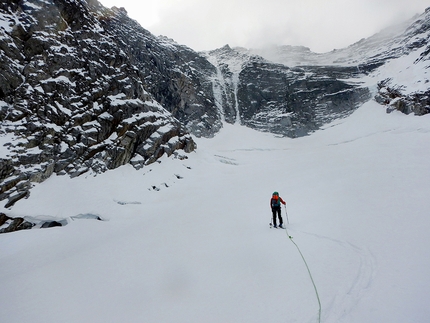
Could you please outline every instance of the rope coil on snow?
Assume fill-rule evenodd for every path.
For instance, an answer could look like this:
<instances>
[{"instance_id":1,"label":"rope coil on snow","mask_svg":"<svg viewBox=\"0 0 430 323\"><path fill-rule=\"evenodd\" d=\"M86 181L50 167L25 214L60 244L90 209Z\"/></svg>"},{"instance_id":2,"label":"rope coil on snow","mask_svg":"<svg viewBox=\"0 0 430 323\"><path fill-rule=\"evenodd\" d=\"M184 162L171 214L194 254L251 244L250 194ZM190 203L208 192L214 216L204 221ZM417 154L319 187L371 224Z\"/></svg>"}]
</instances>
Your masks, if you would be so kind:
<instances>
[{"instance_id":1,"label":"rope coil on snow","mask_svg":"<svg viewBox=\"0 0 430 323\"><path fill-rule=\"evenodd\" d=\"M296 247L304 262L310 277L312 283L314 288L318 303L319 307L318 318L318 322L321 323L321 303L318 291L315 283L313 278L309 267L299 247L295 242L293 239L293 237L289 235L287 228L285 229L287 234L287 235L290 240Z\"/></svg>"}]
</instances>

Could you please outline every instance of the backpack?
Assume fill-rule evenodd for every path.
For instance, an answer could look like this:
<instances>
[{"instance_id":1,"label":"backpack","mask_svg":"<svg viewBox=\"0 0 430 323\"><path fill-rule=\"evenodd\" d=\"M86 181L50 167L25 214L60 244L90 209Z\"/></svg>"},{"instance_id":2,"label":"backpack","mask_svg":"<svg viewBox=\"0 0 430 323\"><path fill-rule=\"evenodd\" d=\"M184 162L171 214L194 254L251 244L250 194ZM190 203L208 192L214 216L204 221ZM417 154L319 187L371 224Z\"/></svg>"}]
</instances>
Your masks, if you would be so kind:
<instances>
[{"instance_id":1,"label":"backpack","mask_svg":"<svg viewBox=\"0 0 430 323\"><path fill-rule=\"evenodd\" d=\"M276 191L272 196L271 202L271 206L272 208L275 207L280 207L281 204L279 196Z\"/></svg>"}]
</instances>

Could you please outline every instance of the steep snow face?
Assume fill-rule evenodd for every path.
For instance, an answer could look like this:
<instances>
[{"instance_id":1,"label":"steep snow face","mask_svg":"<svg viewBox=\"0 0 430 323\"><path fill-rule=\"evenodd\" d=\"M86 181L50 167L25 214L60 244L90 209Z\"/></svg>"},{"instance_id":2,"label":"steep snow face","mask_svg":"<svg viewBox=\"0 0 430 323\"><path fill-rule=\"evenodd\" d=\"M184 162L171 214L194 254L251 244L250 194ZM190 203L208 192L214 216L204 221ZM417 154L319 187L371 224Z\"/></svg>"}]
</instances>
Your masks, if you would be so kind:
<instances>
[{"instance_id":1,"label":"steep snow face","mask_svg":"<svg viewBox=\"0 0 430 323\"><path fill-rule=\"evenodd\" d=\"M66 226L0 235L1 321L12 323L57 322L241 322L318 322L318 303L305 264L284 230L269 229L271 214L268 200L275 189L287 202L288 232L300 248L309 267L321 300L321 322L332 323L426 322L430 314L428 305L430 255L428 250L430 173L428 168L430 131L429 115L418 118L397 113L387 114L374 102L369 102L347 118L333 123L311 136L296 139L280 138L236 125L225 125L220 133L212 139L195 138L199 148L189 159L181 161L164 156L160 162L137 171L128 165L96 177L84 176L73 179L57 175L36 186L31 196L14 207L10 215L41 219L50 218L68 222Z\"/></svg>"},{"instance_id":2,"label":"steep snow face","mask_svg":"<svg viewBox=\"0 0 430 323\"><path fill-rule=\"evenodd\" d=\"M400 87L403 94L408 95L415 93L423 93L429 90L430 86L430 73L429 69L430 65L430 61L423 58L428 48L423 47L404 56L394 59L389 60L385 65L378 69L377 75L384 75L390 79L390 83L394 86Z\"/></svg>"},{"instance_id":3,"label":"steep snow face","mask_svg":"<svg viewBox=\"0 0 430 323\"><path fill-rule=\"evenodd\" d=\"M241 119L241 112L239 106L238 93L240 78L240 74L246 65L251 59L250 55L245 55L233 50L227 45L225 47L209 52L202 54L217 68L217 73L216 78L213 78L214 88L220 90L214 90L214 93L217 93L217 101L221 105L220 109L224 117L224 120L230 123L242 124Z\"/></svg>"}]
</instances>

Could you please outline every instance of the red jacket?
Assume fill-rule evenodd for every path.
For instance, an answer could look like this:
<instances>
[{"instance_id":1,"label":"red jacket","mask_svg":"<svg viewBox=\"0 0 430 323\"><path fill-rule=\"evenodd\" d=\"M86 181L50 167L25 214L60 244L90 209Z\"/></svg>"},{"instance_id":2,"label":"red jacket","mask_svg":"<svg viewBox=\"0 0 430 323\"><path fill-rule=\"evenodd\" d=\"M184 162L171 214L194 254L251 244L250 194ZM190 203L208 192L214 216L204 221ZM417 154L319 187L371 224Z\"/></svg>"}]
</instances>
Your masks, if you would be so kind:
<instances>
[{"instance_id":1,"label":"red jacket","mask_svg":"<svg viewBox=\"0 0 430 323\"><path fill-rule=\"evenodd\" d=\"M279 205L279 207L281 202L284 205L286 205L286 202L279 196L274 195L274 197L273 195L270 201L270 205L272 208L273 204L280 204ZM278 200L279 198L279 202ZM274 205L276 206L278 205Z\"/></svg>"}]
</instances>

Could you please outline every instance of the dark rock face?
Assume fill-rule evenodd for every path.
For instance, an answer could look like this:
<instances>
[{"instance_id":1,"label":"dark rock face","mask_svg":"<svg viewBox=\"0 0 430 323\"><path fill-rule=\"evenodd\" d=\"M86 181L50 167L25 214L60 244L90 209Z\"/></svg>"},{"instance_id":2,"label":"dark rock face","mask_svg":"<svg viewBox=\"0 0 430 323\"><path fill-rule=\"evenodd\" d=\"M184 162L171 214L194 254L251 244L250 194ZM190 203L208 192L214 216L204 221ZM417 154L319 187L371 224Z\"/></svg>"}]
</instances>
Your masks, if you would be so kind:
<instances>
[{"instance_id":1,"label":"dark rock face","mask_svg":"<svg viewBox=\"0 0 430 323\"><path fill-rule=\"evenodd\" d=\"M8 198L7 208L23 197L27 197L31 182L41 182L54 173L77 176L88 171L102 172L131 162L137 168L153 162L165 153L181 156L180 151L191 152L196 146L185 127L178 119L183 119L193 112L193 104L198 105L200 101L188 99L194 94L187 90L197 81L191 78L187 79L182 72L173 72L173 68L163 66L164 62L174 65L174 59L168 60L162 56L162 51L172 54L172 50L156 43L155 38L126 16L125 10L119 9L108 10L95 1L79 1L69 0L39 1L35 0L2 3L1 10L2 18L6 20L5 27L0 29L0 64L2 72L0 76L0 135L10 139L7 145L8 153L0 159L0 200ZM154 91L164 101L162 106L149 91L152 83L156 87ZM182 89L162 97L163 89L175 88L182 84ZM208 122L212 125L217 123L208 116ZM155 50L150 48L153 43L157 44ZM179 118L174 117L167 109Z\"/></svg>"},{"instance_id":2,"label":"dark rock face","mask_svg":"<svg viewBox=\"0 0 430 323\"><path fill-rule=\"evenodd\" d=\"M290 68L284 65L268 61L259 56L253 56L226 46L220 49L208 53L209 60L218 66L217 92L219 96L218 102L222 102L223 114L227 122L238 122L255 129L293 137L303 136L308 134L334 119L345 117L351 113L362 103L371 98L368 89L339 80L346 77L350 78L358 74L356 67L322 67L314 66Z\"/></svg>"},{"instance_id":3,"label":"dark rock face","mask_svg":"<svg viewBox=\"0 0 430 323\"><path fill-rule=\"evenodd\" d=\"M369 99L369 93L367 89L351 85L331 77L324 71L319 71L314 68L292 70L284 67L269 65L261 61L260 63L253 63L251 68L246 68L241 75L243 79L238 94L239 101L242 108L243 122L251 127L291 137L296 137L306 135L332 120L345 117L352 113L360 104ZM264 78L257 78L256 72L263 74Z\"/></svg>"}]
</instances>

